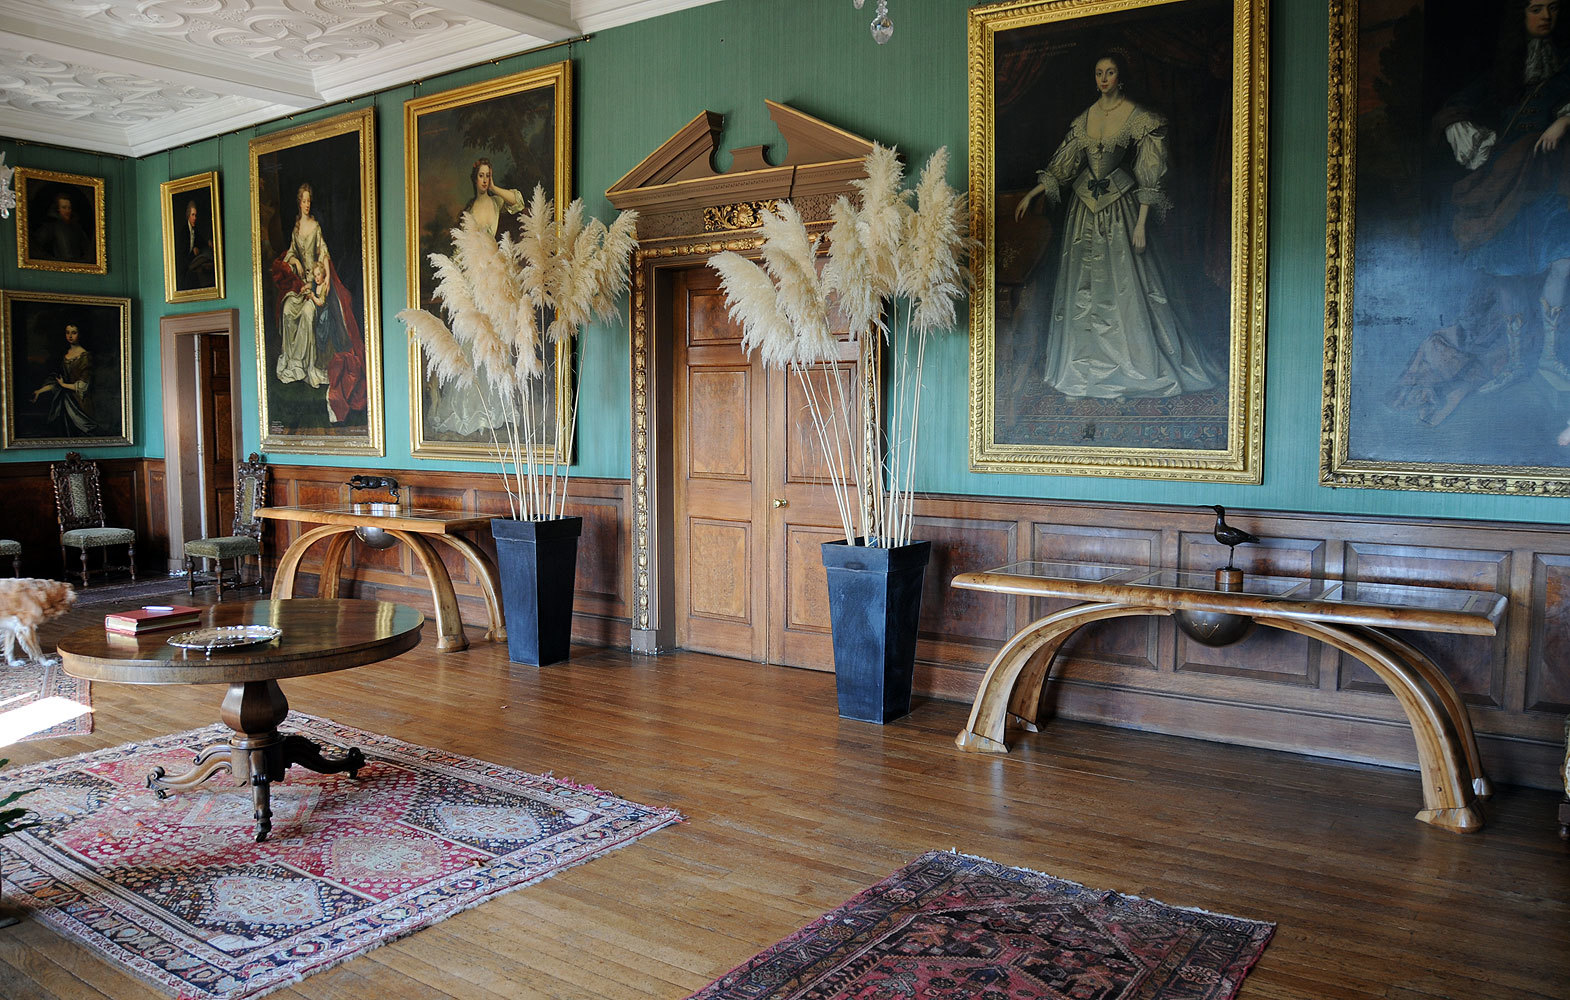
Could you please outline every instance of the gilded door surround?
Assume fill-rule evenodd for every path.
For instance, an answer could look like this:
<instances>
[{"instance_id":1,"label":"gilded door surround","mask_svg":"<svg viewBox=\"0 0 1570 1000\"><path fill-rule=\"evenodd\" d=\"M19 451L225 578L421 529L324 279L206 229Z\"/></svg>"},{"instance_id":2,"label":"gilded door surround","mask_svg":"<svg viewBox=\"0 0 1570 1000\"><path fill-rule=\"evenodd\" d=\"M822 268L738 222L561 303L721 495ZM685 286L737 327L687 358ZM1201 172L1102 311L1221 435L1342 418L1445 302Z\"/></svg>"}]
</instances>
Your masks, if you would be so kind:
<instances>
[{"instance_id":1,"label":"gilded door surround","mask_svg":"<svg viewBox=\"0 0 1570 1000\"><path fill-rule=\"evenodd\" d=\"M672 426L673 373L671 367L670 273L704 265L709 256L727 250L750 255L763 246L755 225L762 210L790 198L812 230L827 230L834 201L864 175L863 162L873 143L778 103L765 101L770 115L788 147L782 164L770 165L762 145L733 150L733 169L723 175L712 168L724 122L723 115L704 110L605 192L615 209L638 209L640 241L632 262L630 300L632 551L633 596L631 630L633 652L653 654L674 648Z\"/></svg>"}]
</instances>

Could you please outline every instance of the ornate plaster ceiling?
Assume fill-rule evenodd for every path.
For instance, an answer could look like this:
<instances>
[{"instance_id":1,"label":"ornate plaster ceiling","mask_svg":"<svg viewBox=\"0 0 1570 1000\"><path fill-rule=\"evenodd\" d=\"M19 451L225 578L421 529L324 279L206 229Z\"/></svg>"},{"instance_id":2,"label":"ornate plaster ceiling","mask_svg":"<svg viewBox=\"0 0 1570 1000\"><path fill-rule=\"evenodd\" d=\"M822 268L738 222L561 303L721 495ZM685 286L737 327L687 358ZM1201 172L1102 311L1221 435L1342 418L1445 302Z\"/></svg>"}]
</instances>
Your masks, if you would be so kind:
<instances>
[{"instance_id":1,"label":"ornate plaster ceiling","mask_svg":"<svg viewBox=\"0 0 1570 1000\"><path fill-rule=\"evenodd\" d=\"M584 34L711 2L707 0L185 0L5 0L0 5L0 136L133 156L148 154L297 112Z\"/></svg>"}]
</instances>

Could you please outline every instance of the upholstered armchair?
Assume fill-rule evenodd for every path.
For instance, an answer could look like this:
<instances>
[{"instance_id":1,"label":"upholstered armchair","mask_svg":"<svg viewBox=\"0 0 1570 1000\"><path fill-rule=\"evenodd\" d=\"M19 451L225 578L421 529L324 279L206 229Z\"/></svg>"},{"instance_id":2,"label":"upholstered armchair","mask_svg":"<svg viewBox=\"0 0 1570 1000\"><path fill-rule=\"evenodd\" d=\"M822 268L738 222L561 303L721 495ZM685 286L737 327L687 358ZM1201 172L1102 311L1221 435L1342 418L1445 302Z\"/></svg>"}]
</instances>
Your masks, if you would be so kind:
<instances>
[{"instance_id":1,"label":"upholstered armchair","mask_svg":"<svg viewBox=\"0 0 1570 1000\"><path fill-rule=\"evenodd\" d=\"M262 520L255 514L258 508L265 506L266 482L268 467L254 451L246 461L237 466L234 495L235 507L230 536L187 540L183 549L189 592L194 592L197 579L194 563L195 558L203 558L204 570L210 559L214 567L210 575L204 574L204 582L209 578L217 585L218 601L222 601L225 582L223 560L234 560L233 587L247 586L243 581L243 561L248 557L255 557L257 568L255 584L260 591L265 590L265 576L261 545L263 530Z\"/></svg>"},{"instance_id":2,"label":"upholstered armchair","mask_svg":"<svg viewBox=\"0 0 1570 1000\"><path fill-rule=\"evenodd\" d=\"M67 549L79 549L80 571L83 589L89 586L89 551L123 545L127 547L128 566L116 567L107 565L108 555L105 551L99 572L129 568L132 581L136 579L134 551L136 536L134 529L105 526L98 463L84 460L79 453L69 452L64 463L52 463L51 469L60 535L62 561L67 577L71 572Z\"/></svg>"}]
</instances>

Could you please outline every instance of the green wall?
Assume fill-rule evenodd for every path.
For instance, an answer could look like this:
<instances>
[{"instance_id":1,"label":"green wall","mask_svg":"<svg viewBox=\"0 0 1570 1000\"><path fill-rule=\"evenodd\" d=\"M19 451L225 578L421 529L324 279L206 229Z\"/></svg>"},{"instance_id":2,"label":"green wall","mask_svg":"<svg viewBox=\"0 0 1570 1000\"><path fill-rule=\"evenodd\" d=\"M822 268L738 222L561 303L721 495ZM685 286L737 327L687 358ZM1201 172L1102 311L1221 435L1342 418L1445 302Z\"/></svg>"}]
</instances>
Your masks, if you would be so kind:
<instances>
[{"instance_id":1,"label":"green wall","mask_svg":"<svg viewBox=\"0 0 1570 1000\"><path fill-rule=\"evenodd\" d=\"M0 289L20 291L130 298L133 354L132 371L133 425L131 446L93 449L93 454L107 458L145 455L147 433L143 417L149 407L158 408L156 366L151 384L146 381L146 356L139 353L143 302L153 302L155 310L162 301L161 287L156 299L148 300L140 287L144 271L139 259L142 252L138 198L130 196L139 165L128 159L0 140L7 166L62 172L103 178L105 183L107 275L92 275L19 268L16 250L16 212L0 224ZM0 462L50 461L64 458L67 449L0 449ZM31 386L16 389L31 391Z\"/></svg>"},{"instance_id":2,"label":"green wall","mask_svg":"<svg viewBox=\"0 0 1570 1000\"><path fill-rule=\"evenodd\" d=\"M158 319L168 313L233 305L247 331L252 329L247 141L256 135L370 104L377 109L383 345L387 454L384 460L275 456L280 461L410 468L406 335L392 316L405 304L402 103L407 99L571 57L576 78L576 190L602 219L612 214L602 192L703 108L726 115L726 148L768 143L776 160L784 151L762 102L776 99L866 137L899 146L908 163L919 164L940 144L954 152L950 182L963 187L967 146L965 0L904 0L891 7L897 30L888 46L875 46L865 28L871 14L842 0L727 0L602 33L582 43L447 76L135 161L24 148L10 157L109 177L112 272L107 280L3 270L7 286L129 294L145 307L134 310L140 342L138 454L162 455L156 348ZM1326 489L1317 484L1323 322L1327 9L1326 0L1275 0L1271 15L1269 268L1264 483L1256 487L1105 478L977 474L967 471L967 345L963 330L938 339L929 357L917 488L960 494L1193 504L1218 502L1236 507L1561 522L1570 510L1563 499ZM167 307L162 301L161 244L156 211L144 207L140 226L135 206L156 206L160 181L213 169L222 174L227 301ZM620 323L586 330L582 343L579 474L622 478L629 468L628 354L625 315ZM254 350L247 350L240 396L247 450L258 444ZM11 452L0 461L49 457L41 452ZM431 468L475 468L459 462L421 462Z\"/></svg>"}]
</instances>

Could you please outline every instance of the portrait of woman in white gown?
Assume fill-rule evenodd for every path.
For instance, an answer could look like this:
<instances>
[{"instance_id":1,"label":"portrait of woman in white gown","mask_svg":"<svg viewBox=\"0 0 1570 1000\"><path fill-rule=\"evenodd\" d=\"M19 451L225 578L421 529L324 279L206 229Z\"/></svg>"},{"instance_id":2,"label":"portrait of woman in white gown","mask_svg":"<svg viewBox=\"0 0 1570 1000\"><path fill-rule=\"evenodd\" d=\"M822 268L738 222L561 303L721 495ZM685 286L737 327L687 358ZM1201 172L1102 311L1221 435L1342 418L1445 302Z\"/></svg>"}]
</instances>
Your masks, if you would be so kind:
<instances>
[{"instance_id":1,"label":"portrait of woman in white gown","mask_svg":"<svg viewBox=\"0 0 1570 1000\"><path fill-rule=\"evenodd\" d=\"M441 386L432 380L425 386L429 404L427 424L435 432L459 435L467 435L490 430L499 425L500 418L481 396L482 388L475 386L461 387ZM525 197L519 190L495 186L494 169L489 158L482 157L472 165L470 175L474 194L462 214L471 215L492 237L496 236L506 216L519 214L525 208Z\"/></svg>"},{"instance_id":2,"label":"portrait of woman in white gown","mask_svg":"<svg viewBox=\"0 0 1570 1000\"><path fill-rule=\"evenodd\" d=\"M1159 224L1172 204L1164 188L1169 166L1168 121L1127 95L1127 58L1114 49L1098 55L1093 66L1096 100L1075 119L1034 185L1016 205L1014 217L1021 220L1039 199L1063 208L1057 255L1043 260L1041 270L1056 266L1048 300L1037 287L1035 321L1044 325L1042 377L1050 388L1066 396L1110 399L1177 396L1223 385L1226 374L1193 334L1163 249Z\"/></svg>"}]
</instances>

